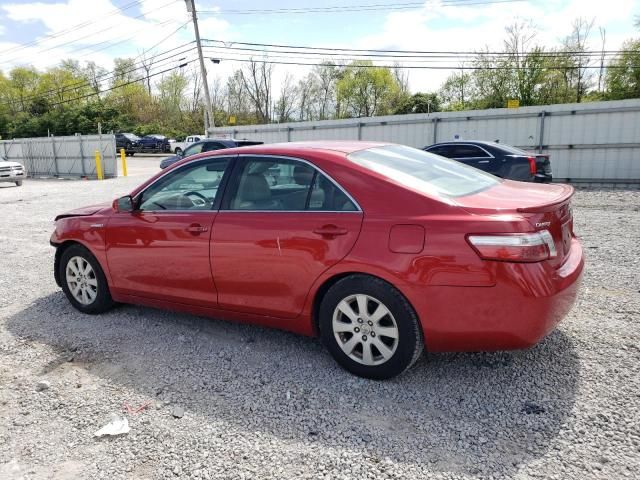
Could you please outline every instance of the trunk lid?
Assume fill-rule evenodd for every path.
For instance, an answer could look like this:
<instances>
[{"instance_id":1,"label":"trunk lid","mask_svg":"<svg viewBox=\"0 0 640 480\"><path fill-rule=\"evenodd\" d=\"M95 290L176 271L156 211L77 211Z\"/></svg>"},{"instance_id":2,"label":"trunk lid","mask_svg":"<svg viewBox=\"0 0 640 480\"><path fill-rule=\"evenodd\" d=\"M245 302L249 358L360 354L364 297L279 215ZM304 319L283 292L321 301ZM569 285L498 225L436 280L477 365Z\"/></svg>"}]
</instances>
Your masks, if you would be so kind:
<instances>
[{"instance_id":1,"label":"trunk lid","mask_svg":"<svg viewBox=\"0 0 640 480\"><path fill-rule=\"evenodd\" d=\"M570 185L525 183L506 180L496 186L475 194L455 199L457 205L471 213L489 215L519 214L530 224L532 231L548 230L552 235L557 252L557 256L548 260L553 266L560 266L568 254L571 246L571 240L574 236L571 198L575 190Z\"/></svg>"}]
</instances>

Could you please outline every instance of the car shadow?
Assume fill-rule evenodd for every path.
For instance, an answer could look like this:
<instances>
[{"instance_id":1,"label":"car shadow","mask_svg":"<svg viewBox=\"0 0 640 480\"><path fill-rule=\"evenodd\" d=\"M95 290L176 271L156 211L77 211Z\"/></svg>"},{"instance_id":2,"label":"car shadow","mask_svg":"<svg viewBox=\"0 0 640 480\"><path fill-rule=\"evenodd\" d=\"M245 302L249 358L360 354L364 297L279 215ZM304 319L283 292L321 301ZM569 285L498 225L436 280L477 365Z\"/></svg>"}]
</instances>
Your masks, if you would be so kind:
<instances>
[{"instance_id":1,"label":"car shadow","mask_svg":"<svg viewBox=\"0 0 640 480\"><path fill-rule=\"evenodd\" d=\"M326 446L358 452L374 462L394 461L409 463L424 472L453 472L511 477L519 467L542 456L554 446L554 440L573 409L580 371L572 340L559 329L536 347L525 351L493 353L427 354L412 370L393 380L381 382L359 379L338 368L317 339L301 337L285 332L134 306L121 306L106 314L90 317L74 310L60 291L38 299L7 319L7 329L23 341L49 344L60 356L44 368L43 374L54 372L73 351L74 361L90 374L121 385L153 401L178 403L208 424L232 423L249 434L258 431L291 442L320 442Z\"/></svg>"}]
</instances>

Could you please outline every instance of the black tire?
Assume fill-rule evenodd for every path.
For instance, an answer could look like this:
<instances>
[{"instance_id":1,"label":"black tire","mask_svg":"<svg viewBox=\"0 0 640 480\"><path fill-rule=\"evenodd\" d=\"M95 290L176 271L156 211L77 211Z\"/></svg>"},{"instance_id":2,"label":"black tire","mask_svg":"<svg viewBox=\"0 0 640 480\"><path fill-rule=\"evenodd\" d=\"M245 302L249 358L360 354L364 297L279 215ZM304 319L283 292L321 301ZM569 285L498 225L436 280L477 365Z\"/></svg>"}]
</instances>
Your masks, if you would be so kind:
<instances>
[{"instance_id":1,"label":"black tire","mask_svg":"<svg viewBox=\"0 0 640 480\"><path fill-rule=\"evenodd\" d=\"M16 186L20 187L21 186L23 185L23 181L21 180L15 182Z\"/></svg>"},{"instance_id":2,"label":"black tire","mask_svg":"<svg viewBox=\"0 0 640 480\"><path fill-rule=\"evenodd\" d=\"M182 153L182 149L179 147L177 148L176 148L174 152L175 154L176 155L180 155Z\"/></svg>"},{"instance_id":3,"label":"black tire","mask_svg":"<svg viewBox=\"0 0 640 480\"><path fill-rule=\"evenodd\" d=\"M76 244L69 247L62 253L59 265L59 277L62 288L70 303L78 310L84 313L91 314L98 314L110 310L114 305L104 273L99 263L90 251L81 245ZM71 292L66 272L67 266L73 257L80 257L90 264L94 275L91 279L95 278L97 282L97 290L95 298L89 304L84 304L78 301Z\"/></svg>"},{"instance_id":4,"label":"black tire","mask_svg":"<svg viewBox=\"0 0 640 480\"><path fill-rule=\"evenodd\" d=\"M343 278L330 287L322 300L319 311L319 323L321 338L326 347L337 362L348 371L361 377L378 380L388 379L401 374L411 367L419 358L424 348L421 328L416 314L407 300L396 288L379 278L358 274ZM333 323L334 313L340 302L356 295L365 295L371 299L367 309L375 308L375 301L381 303L392 315L384 318L376 325L383 326L382 322L394 322L397 333L397 344L390 342L396 347L391 356L378 365L366 365L355 360L345 352L339 344L336 335L356 335L349 332L342 334L334 334ZM378 361L384 357L380 351L369 346L370 352L378 351ZM352 351L352 355L358 355L357 347ZM376 327L364 327L373 332ZM374 341L370 336L376 336L369 333L368 341ZM360 336L361 331L357 335L364 340L366 335ZM379 334L378 340L383 340L384 336ZM361 349L365 348L361 341ZM353 322L354 330L357 324ZM348 341L352 337L346 337ZM384 342L392 339L388 338Z\"/></svg>"}]
</instances>

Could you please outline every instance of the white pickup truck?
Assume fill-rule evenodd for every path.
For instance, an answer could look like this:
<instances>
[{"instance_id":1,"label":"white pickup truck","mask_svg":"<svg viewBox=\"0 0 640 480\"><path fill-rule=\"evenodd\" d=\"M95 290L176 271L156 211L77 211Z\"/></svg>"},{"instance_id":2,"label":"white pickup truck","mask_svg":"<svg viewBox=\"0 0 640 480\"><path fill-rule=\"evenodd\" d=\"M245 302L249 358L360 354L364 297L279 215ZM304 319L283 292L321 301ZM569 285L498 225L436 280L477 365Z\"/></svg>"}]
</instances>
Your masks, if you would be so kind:
<instances>
[{"instance_id":1,"label":"white pickup truck","mask_svg":"<svg viewBox=\"0 0 640 480\"><path fill-rule=\"evenodd\" d=\"M184 142L174 142L170 143L170 150L177 155L181 154L185 149L193 143L198 142L205 139L207 137L204 135L194 135L190 136L187 136Z\"/></svg>"},{"instance_id":2,"label":"white pickup truck","mask_svg":"<svg viewBox=\"0 0 640 480\"><path fill-rule=\"evenodd\" d=\"M18 186L21 186L26 175L26 170L23 165L17 162L8 161L5 157L0 156L0 182L9 182L14 183Z\"/></svg>"}]
</instances>

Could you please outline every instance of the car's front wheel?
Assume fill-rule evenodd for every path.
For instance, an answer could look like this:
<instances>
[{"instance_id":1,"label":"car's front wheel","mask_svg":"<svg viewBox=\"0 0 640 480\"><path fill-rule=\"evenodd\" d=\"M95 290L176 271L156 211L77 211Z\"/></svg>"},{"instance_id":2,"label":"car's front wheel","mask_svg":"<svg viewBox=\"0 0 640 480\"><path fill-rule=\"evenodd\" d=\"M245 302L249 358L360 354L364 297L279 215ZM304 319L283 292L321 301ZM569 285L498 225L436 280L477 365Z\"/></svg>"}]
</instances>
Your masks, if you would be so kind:
<instances>
[{"instance_id":1,"label":"car's front wheel","mask_svg":"<svg viewBox=\"0 0 640 480\"><path fill-rule=\"evenodd\" d=\"M179 147L177 148L176 148L174 153L177 155L180 155L182 153L182 149Z\"/></svg>"},{"instance_id":2,"label":"car's front wheel","mask_svg":"<svg viewBox=\"0 0 640 480\"><path fill-rule=\"evenodd\" d=\"M381 279L365 275L351 275L336 282L326 293L320 306L320 330L323 341L335 360L348 371L362 377L374 379L387 379L403 373L415 363L422 353L423 343L421 330L418 319L413 309L404 296L391 285Z\"/></svg>"},{"instance_id":3,"label":"car's front wheel","mask_svg":"<svg viewBox=\"0 0 640 480\"><path fill-rule=\"evenodd\" d=\"M75 308L84 313L93 314L101 313L110 309L114 304L110 294L105 275L96 258L84 247L80 245L72 245L63 252L59 264L59 277L62 281L62 288L69 301Z\"/></svg>"},{"instance_id":4,"label":"car's front wheel","mask_svg":"<svg viewBox=\"0 0 640 480\"><path fill-rule=\"evenodd\" d=\"M21 180L15 182L16 186L20 187L21 186L23 185L23 181Z\"/></svg>"}]
</instances>

